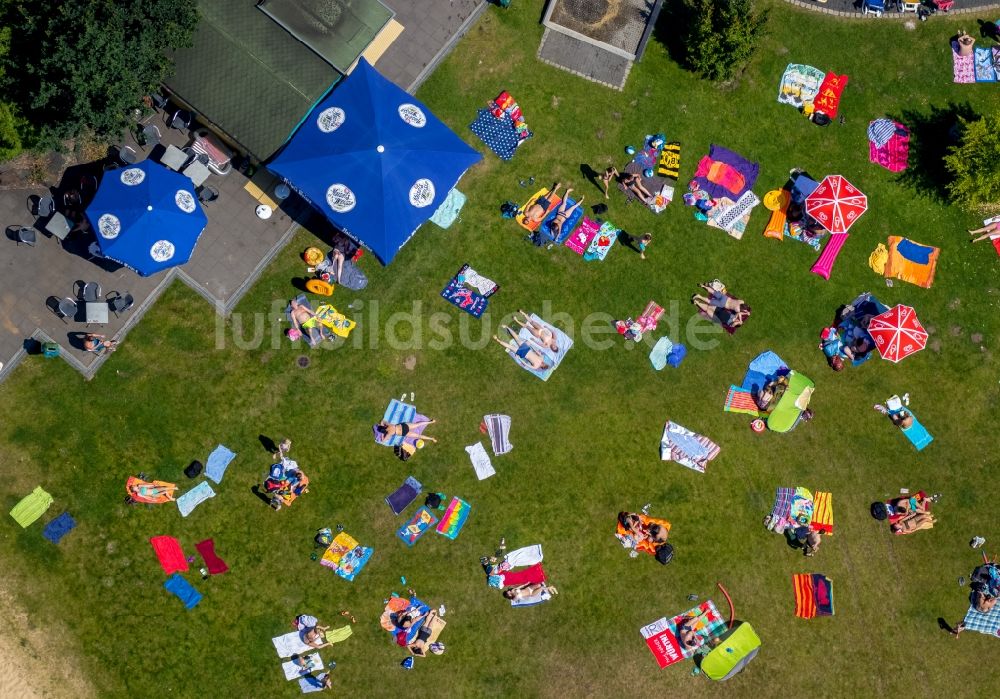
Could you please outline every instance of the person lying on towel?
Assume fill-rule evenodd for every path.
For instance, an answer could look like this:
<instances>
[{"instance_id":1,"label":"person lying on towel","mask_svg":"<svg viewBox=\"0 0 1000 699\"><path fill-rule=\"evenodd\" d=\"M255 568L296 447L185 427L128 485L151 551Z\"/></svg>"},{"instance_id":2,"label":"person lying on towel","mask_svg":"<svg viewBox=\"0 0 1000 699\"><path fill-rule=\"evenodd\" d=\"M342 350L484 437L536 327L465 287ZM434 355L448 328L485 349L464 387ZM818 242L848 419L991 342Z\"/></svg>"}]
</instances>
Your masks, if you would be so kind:
<instances>
[{"instance_id":1,"label":"person lying on towel","mask_svg":"<svg viewBox=\"0 0 1000 699\"><path fill-rule=\"evenodd\" d=\"M506 588L502 594L507 599L513 603L519 601L536 598L540 601L548 601L554 595L558 594L556 588L544 582L540 583L528 583Z\"/></svg>"},{"instance_id":2,"label":"person lying on towel","mask_svg":"<svg viewBox=\"0 0 1000 699\"><path fill-rule=\"evenodd\" d=\"M431 622L439 616L437 610L421 611L414 606L405 611L390 617L397 629L394 634L397 645L407 648L416 655L425 655L428 641L433 632L433 626ZM411 628L417 624L421 624L415 639L408 644L407 640Z\"/></svg>"},{"instance_id":3,"label":"person lying on towel","mask_svg":"<svg viewBox=\"0 0 1000 699\"><path fill-rule=\"evenodd\" d=\"M379 441L384 442L389 441L392 437L399 436L405 438L412 429L423 427L436 423L434 419L422 422L404 423L395 424L389 423L383 419L375 426ZM436 442L437 439L421 434L420 439Z\"/></svg>"},{"instance_id":4,"label":"person lying on towel","mask_svg":"<svg viewBox=\"0 0 1000 699\"><path fill-rule=\"evenodd\" d=\"M569 198L573 188L567 188L564 196L556 211L554 218L548 223L548 232L554 240L559 238L562 228L571 215L580 207L585 197L582 197L576 202L572 206L568 206Z\"/></svg>"},{"instance_id":5,"label":"person lying on towel","mask_svg":"<svg viewBox=\"0 0 1000 699\"><path fill-rule=\"evenodd\" d=\"M647 515L627 512L619 512L616 532L616 536L626 548L656 556L657 548L666 542L669 534L670 524L664 520L652 518Z\"/></svg>"},{"instance_id":6,"label":"person lying on towel","mask_svg":"<svg viewBox=\"0 0 1000 699\"><path fill-rule=\"evenodd\" d=\"M558 197L558 190L562 183L556 183L552 188L537 198L534 203L527 207L524 213L524 217L527 222L538 224L543 221L552 205L552 199Z\"/></svg>"},{"instance_id":7,"label":"person lying on towel","mask_svg":"<svg viewBox=\"0 0 1000 699\"><path fill-rule=\"evenodd\" d=\"M706 297L700 294L695 294L691 297L691 301L702 315L717 322L731 334L751 316L751 309L745 301L718 290L707 284L700 284L710 295Z\"/></svg>"},{"instance_id":8,"label":"person lying on towel","mask_svg":"<svg viewBox=\"0 0 1000 699\"><path fill-rule=\"evenodd\" d=\"M755 402L759 410L766 413L772 410L780 399L788 385L788 380L787 376L780 376L770 381L754 395Z\"/></svg>"},{"instance_id":9,"label":"person lying on towel","mask_svg":"<svg viewBox=\"0 0 1000 699\"><path fill-rule=\"evenodd\" d=\"M545 361L540 348L531 341L520 342L517 333L512 330L509 326L503 326L505 330L509 333L512 339L504 342L494 334L493 339L503 347L514 355L515 359L523 362L534 371L543 371L551 368Z\"/></svg>"},{"instance_id":10,"label":"person lying on towel","mask_svg":"<svg viewBox=\"0 0 1000 699\"><path fill-rule=\"evenodd\" d=\"M517 313L521 315L524 320L519 319L515 313L513 320L518 323L521 327L526 328L537 341L539 345L554 353L558 353L559 347L556 336L550 327L543 323L539 323L535 321L524 311L519 309Z\"/></svg>"}]
</instances>

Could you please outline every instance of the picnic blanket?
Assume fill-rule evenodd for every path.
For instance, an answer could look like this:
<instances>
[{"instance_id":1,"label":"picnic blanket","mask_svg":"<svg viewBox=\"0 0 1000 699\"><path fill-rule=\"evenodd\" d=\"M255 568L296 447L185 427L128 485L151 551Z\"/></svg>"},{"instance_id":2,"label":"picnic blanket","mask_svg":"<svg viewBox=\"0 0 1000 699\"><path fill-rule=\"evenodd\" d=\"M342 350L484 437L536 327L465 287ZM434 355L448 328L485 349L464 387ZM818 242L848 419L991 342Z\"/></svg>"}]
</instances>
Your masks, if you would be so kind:
<instances>
[{"instance_id":1,"label":"picnic blanket","mask_svg":"<svg viewBox=\"0 0 1000 699\"><path fill-rule=\"evenodd\" d=\"M753 208L760 204L760 200L754 192L747 190L735 203L727 197L718 198L718 204L709 211L707 225L724 230L731 236L739 240L745 232Z\"/></svg>"},{"instance_id":2,"label":"picnic blanket","mask_svg":"<svg viewBox=\"0 0 1000 699\"><path fill-rule=\"evenodd\" d=\"M162 584L166 590L178 597L187 609L195 607L202 599L202 594L196 589L184 578L179 573L175 573Z\"/></svg>"},{"instance_id":3,"label":"picnic blanket","mask_svg":"<svg viewBox=\"0 0 1000 699\"><path fill-rule=\"evenodd\" d=\"M818 616L833 616L834 610L832 596L832 580L821 574L793 574L793 587L795 599L795 617L808 619Z\"/></svg>"},{"instance_id":4,"label":"picnic blanket","mask_svg":"<svg viewBox=\"0 0 1000 699\"><path fill-rule=\"evenodd\" d=\"M223 559L216 554L215 549L215 544L213 539L209 538L195 544L195 548L201 556L204 562L209 575L216 575L225 573L229 570L228 566Z\"/></svg>"},{"instance_id":5,"label":"picnic blanket","mask_svg":"<svg viewBox=\"0 0 1000 699\"><path fill-rule=\"evenodd\" d=\"M794 489L787 487L778 487L776 490L775 501L768 521L767 528L772 531L776 531L780 533L788 526L791 512L791 506L794 495Z\"/></svg>"},{"instance_id":6,"label":"picnic blanket","mask_svg":"<svg viewBox=\"0 0 1000 699\"><path fill-rule=\"evenodd\" d=\"M699 649L708 645L710 641L723 635L728 627L726 620L719 613L712 600L707 600L697 606L669 619L664 617L641 628L640 632L661 669L685 659L692 657ZM699 634L704 641L691 647L683 646L678 639L678 628L681 624L687 626Z\"/></svg>"},{"instance_id":7,"label":"picnic blanket","mask_svg":"<svg viewBox=\"0 0 1000 699\"><path fill-rule=\"evenodd\" d=\"M888 252L883 273L884 277L898 279L925 288L930 288L933 283L940 252L939 248L920 244L900 236L888 236Z\"/></svg>"},{"instance_id":8,"label":"picnic blanket","mask_svg":"<svg viewBox=\"0 0 1000 699\"><path fill-rule=\"evenodd\" d=\"M816 112L825 114L831 119L836 118L842 93L847 84L849 79L847 75L838 75L828 71L820 85L819 91L813 101Z\"/></svg>"},{"instance_id":9,"label":"picnic blanket","mask_svg":"<svg viewBox=\"0 0 1000 699\"><path fill-rule=\"evenodd\" d=\"M540 346L527 328L523 327L518 332L518 344L529 342L540 354L548 368L542 369L534 369L525 361L517 357L515 353L507 348L506 353L521 367L544 381L548 379L559 365L573 345L573 340L566 335L563 331L544 321L533 312L529 317L538 325L545 325L553 334L559 352L552 352Z\"/></svg>"},{"instance_id":10,"label":"picnic blanket","mask_svg":"<svg viewBox=\"0 0 1000 699\"><path fill-rule=\"evenodd\" d=\"M707 192L710 197L717 199L725 196L740 197L753 186L759 173L759 164L751 161L739 154L712 143L708 154L699 161L694 178L699 188Z\"/></svg>"},{"instance_id":11,"label":"picnic blanket","mask_svg":"<svg viewBox=\"0 0 1000 699\"><path fill-rule=\"evenodd\" d=\"M996 66L1000 51L996 51L993 47L985 47L977 46L974 50L974 60L975 82L997 82L997 70Z\"/></svg>"},{"instance_id":12,"label":"picnic blanket","mask_svg":"<svg viewBox=\"0 0 1000 699\"><path fill-rule=\"evenodd\" d=\"M436 529L437 533L442 535L451 540L456 539L467 520L472 507L463 500L457 497L453 497L445 512L438 523Z\"/></svg>"},{"instance_id":13,"label":"picnic blanket","mask_svg":"<svg viewBox=\"0 0 1000 699\"><path fill-rule=\"evenodd\" d=\"M418 539L422 537L426 531L438 522L438 518L433 514L429 508L423 506L417 510L411 519L397 530L397 536L408 546L412 547Z\"/></svg>"},{"instance_id":14,"label":"picnic blanket","mask_svg":"<svg viewBox=\"0 0 1000 699\"><path fill-rule=\"evenodd\" d=\"M300 657L300 659L305 662L305 666L299 664L293 660L282 662L281 667L286 680L291 680L305 676L314 671L322 670L324 666L323 662L318 652L314 652Z\"/></svg>"},{"instance_id":15,"label":"picnic blanket","mask_svg":"<svg viewBox=\"0 0 1000 699\"><path fill-rule=\"evenodd\" d=\"M953 64L953 82L958 83L972 83L976 82L976 60L975 55L964 56L960 56L957 41L951 41Z\"/></svg>"},{"instance_id":16,"label":"picnic blanket","mask_svg":"<svg viewBox=\"0 0 1000 699\"><path fill-rule=\"evenodd\" d=\"M473 445L465 447L466 452L468 453L478 479L483 480L493 475L496 473L482 443L478 442Z\"/></svg>"},{"instance_id":17,"label":"picnic blanket","mask_svg":"<svg viewBox=\"0 0 1000 699\"><path fill-rule=\"evenodd\" d=\"M582 217L581 223L573 233L567 237L563 244L570 249L582 256L589 248L591 242L600 229L600 224L586 217Z\"/></svg>"},{"instance_id":18,"label":"picnic blanket","mask_svg":"<svg viewBox=\"0 0 1000 699\"><path fill-rule=\"evenodd\" d=\"M661 438L660 449L661 461L674 461L699 472L704 473L708 463L720 453L720 447L706 437L691 431L678 424L668 420L665 425Z\"/></svg>"},{"instance_id":19,"label":"picnic blanket","mask_svg":"<svg viewBox=\"0 0 1000 699\"><path fill-rule=\"evenodd\" d=\"M207 481L203 481L175 500L179 511L182 517L186 517L200 504L206 500L215 496L215 492Z\"/></svg>"},{"instance_id":20,"label":"picnic blanket","mask_svg":"<svg viewBox=\"0 0 1000 699\"><path fill-rule=\"evenodd\" d=\"M291 631L291 632L272 638L272 642L279 658L288 658L297 655L301 655L315 649L304 642L302 637L303 631Z\"/></svg>"},{"instance_id":21,"label":"picnic blanket","mask_svg":"<svg viewBox=\"0 0 1000 699\"><path fill-rule=\"evenodd\" d=\"M871 121L868 128L869 146L869 158L870 162L876 163L892 172L899 172L906 169L908 165L910 135L907 127L899 122L884 118Z\"/></svg>"},{"instance_id":22,"label":"picnic blanket","mask_svg":"<svg viewBox=\"0 0 1000 699\"><path fill-rule=\"evenodd\" d=\"M330 568L340 577L350 582L354 580L356 576L364 567L370 559L373 553L373 549L361 545L345 531L341 531L326 550L320 560L320 564Z\"/></svg>"},{"instance_id":23,"label":"picnic blanket","mask_svg":"<svg viewBox=\"0 0 1000 699\"><path fill-rule=\"evenodd\" d=\"M58 544L63 537L76 527L76 522L68 512L64 512L57 517L49 522L45 527L42 536L54 544Z\"/></svg>"},{"instance_id":24,"label":"picnic blanket","mask_svg":"<svg viewBox=\"0 0 1000 699\"><path fill-rule=\"evenodd\" d=\"M490 438L493 452L497 456L508 453L513 447L509 440L509 434L511 422L510 416L499 414L485 415L483 420Z\"/></svg>"},{"instance_id":25,"label":"picnic blanket","mask_svg":"<svg viewBox=\"0 0 1000 699\"><path fill-rule=\"evenodd\" d=\"M184 572L188 570L189 566L180 544L176 538L169 536L156 536L149 539L152 546L161 566L166 574L170 575L177 572Z\"/></svg>"},{"instance_id":26,"label":"picnic blanket","mask_svg":"<svg viewBox=\"0 0 1000 699\"><path fill-rule=\"evenodd\" d=\"M814 531L821 532L828 535L833 535L833 515L832 494L824 491L815 491L813 499L813 513L809 528Z\"/></svg>"},{"instance_id":27,"label":"picnic blanket","mask_svg":"<svg viewBox=\"0 0 1000 699\"><path fill-rule=\"evenodd\" d=\"M443 229L448 229L455 221L458 217L467 200L466 195L453 187L429 220Z\"/></svg>"},{"instance_id":28,"label":"picnic blanket","mask_svg":"<svg viewBox=\"0 0 1000 699\"><path fill-rule=\"evenodd\" d=\"M481 317L488 305L488 298L499 289L498 285L493 281L481 275L466 262L441 292L441 296L458 308L477 318Z\"/></svg>"},{"instance_id":29,"label":"picnic blanket","mask_svg":"<svg viewBox=\"0 0 1000 699\"><path fill-rule=\"evenodd\" d=\"M739 386L731 385L728 391L724 407L724 411L751 415L759 418L762 414L759 410L753 396L752 392Z\"/></svg>"},{"instance_id":30,"label":"picnic blanket","mask_svg":"<svg viewBox=\"0 0 1000 699\"><path fill-rule=\"evenodd\" d=\"M821 84L826 76L824 72L810 65L790 63L786 68L781 78L777 100L779 103L791 105L800 110L806 102L812 102L818 93Z\"/></svg>"},{"instance_id":31,"label":"picnic blanket","mask_svg":"<svg viewBox=\"0 0 1000 699\"><path fill-rule=\"evenodd\" d=\"M966 630L977 632L1000 638L1000 604L994 606L990 612L985 614L977 610L971 604L964 618L963 622Z\"/></svg>"},{"instance_id":32,"label":"picnic blanket","mask_svg":"<svg viewBox=\"0 0 1000 699\"><path fill-rule=\"evenodd\" d=\"M595 235L591 237L590 241L586 250L583 254L583 259L586 261L598 260L603 262L608 253L615 243L620 231L614 224L608 221L604 221L598 229Z\"/></svg>"},{"instance_id":33,"label":"picnic blanket","mask_svg":"<svg viewBox=\"0 0 1000 699\"><path fill-rule=\"evenodd\" d=\"M53 502L52 496L44 490L41 486L37 486L29 495L25 497L14 506L10 512L10 516L23 528L26 528L38 519L50 506Z\"/></svg>"},{"instance_id":34,"label":"picnic blanket","mask_svg":"<svg viewBox=\"0 0 1000 699\"><path fill-rule=\"evenodd\" d=\"M471 131L502 160L511 160L522 140L517 133L514 120L508 113L503 112L500 117L495 117L487 106L478 110L476 118L469 126Z\"/></svg>"},{"instance_id":35,"label":"picnic blanket","mask_svg":"<svg viewBox=\"0 0 1000 699\"><path fill-rule=\"evenodd\" d=\"M219 484L224 476L227 468L236 455L236 454L223 445L219 444L208 457L205 466L205 473L206 477Z\"/></svg>"},{"instance_id":36,"label":"picnic blanket","mask_svg":"<svg viewBox=\"0 0 1000 699\"><path fill-rule=\"evenodd\" d=\"M398 489L385 498L385 502L389 505L392 510L394 515L398 515L411 504L422 491L422 484L411 475L404 482Z\"/></svg>"},{"instance_id":37,"label":"picnic blanket","mask_svg":"<svg viewBox=\"0 0 1000 699\"><path fill-rule=\"evenodd\" d=\"M658 174L651 176L646 176L645 172L649 169L653 169L659 159L657 155L649 165L639 163L634 160L626 165L623 169L625 174L636 174L640 176L643 187L653 195L653 200L644 203L655 213L660 213L673 198L675 189L676 180L672 181ZM619 190L625 194L627 204L638 200L638 195L619 180L618 185ZM656 201L657 196L661 197L661 201ZM678 152L678 164L679 162L679 150Z\"/></svg>"}]
</instances>

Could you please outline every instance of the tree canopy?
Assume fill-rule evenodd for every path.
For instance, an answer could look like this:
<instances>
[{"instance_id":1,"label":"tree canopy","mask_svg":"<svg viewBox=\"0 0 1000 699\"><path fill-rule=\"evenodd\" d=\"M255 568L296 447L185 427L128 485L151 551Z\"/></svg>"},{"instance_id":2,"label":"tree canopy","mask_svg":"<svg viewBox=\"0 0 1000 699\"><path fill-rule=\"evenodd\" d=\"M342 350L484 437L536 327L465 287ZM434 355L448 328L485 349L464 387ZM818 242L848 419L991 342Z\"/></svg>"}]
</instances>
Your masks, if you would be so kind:
<instances>
[{"instance_id":1,"label":"tree canopy","mask_svg":"<svg viewBox=\"0 0 1000 699\"><path fill-rule=\"evenodd\" d=\"M198 19L196 0L144 0L140 2L121 2L117 0L81 0L71 3L0 2L1 26L11 28L7 53L0 56L0 96L31 124L30 140L23 132L21 138L38 145L51 145L63 139L74 137L89 129L100 136L115 137L127 125L129 112L142 106L142 97L152 91L170 71L169 50L189 45Z\"/></svg>"},{"instance_id":2,"label":"tree canopy","mask_svg":"<svg viewBox=\"0 0 1000 699\"><path fill-rule=\"evenodd\" d=\"M945 159L945 165L952 178L948 185L948 192L953 202L970 209L1000 209L1000 111L992 115L973 120L959 118L960 138L958 144L951 147Z\"/></svg>"},{"instance_id":3,"label":"tree canopy","mask_svg":"<svg viewBox=\"0 0 1000 699\"><path fill-rule=\"evenodd\" d=\"M720 81L729 80L748 63L766 31L768 11L755 12L752 0L684 0L685 29L684 44L688 67L708 79Z\"/></svg>"}]
</instances>

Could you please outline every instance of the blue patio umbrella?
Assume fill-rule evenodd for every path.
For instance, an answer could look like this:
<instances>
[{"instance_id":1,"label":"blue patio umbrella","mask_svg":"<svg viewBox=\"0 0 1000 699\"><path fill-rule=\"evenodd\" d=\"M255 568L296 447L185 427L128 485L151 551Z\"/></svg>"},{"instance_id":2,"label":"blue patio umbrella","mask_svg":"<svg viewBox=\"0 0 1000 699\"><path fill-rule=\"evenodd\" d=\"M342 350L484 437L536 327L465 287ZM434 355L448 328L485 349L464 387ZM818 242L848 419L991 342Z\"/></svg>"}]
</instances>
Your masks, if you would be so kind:
<instances>
[{"instance_id":1,"label":"blue patio umbrella","mask_svg":"<svg viewBox=\"0 0 1000 699\"><path fill-rule=\"evenodd\" d=\"M383 263L387 265L420 225L431 217L466 170L482 157L416 99L378 73L363 57L352 73L310 112L295 134L269 166L318 209L338 228L368 247Z\"/></svg>"},{"instance_id":2,"label":"blue patio umbrella","mask_svg":"<svg viewBox=\"0 0 1000 699\"><path fill-rule=\"evenodd\" d=\"M143 276L186 263L190 258L200 235L207 224L207 218L199 203L191 182L188 178L157 163L147 160L126 168L105 173L95 196L86 211L103 256L127 266Z\"/></svg>"}]
</instances>

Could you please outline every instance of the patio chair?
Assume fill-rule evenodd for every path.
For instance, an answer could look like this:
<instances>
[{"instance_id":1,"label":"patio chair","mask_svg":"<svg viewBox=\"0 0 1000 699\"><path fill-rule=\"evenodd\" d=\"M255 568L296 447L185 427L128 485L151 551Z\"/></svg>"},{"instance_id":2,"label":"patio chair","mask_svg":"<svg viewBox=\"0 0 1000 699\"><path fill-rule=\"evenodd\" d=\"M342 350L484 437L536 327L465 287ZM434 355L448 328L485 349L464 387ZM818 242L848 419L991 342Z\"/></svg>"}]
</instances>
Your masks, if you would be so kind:
<instances>
[{"instance_id":1,"label":"patio chair","mask_svg":"<svg viewBox=\"0 0 1000 699\"><path fill-rule=\"evenodd\" d=\"M207 203L214 201L219 198L220 194L218 190L210 186L203 186L198 189L198 197L200 202Z\"/></svg>"},{"instance_id":2,"label":"patio chair","mask_svg":"<svg viewBox=\"0 0 1000 699\"><path fill-rule=\"evenodd\" d=\"M172 116L169 123L171 128L182 130L188 129L191 125L193 118L192 114L184 110L176 110Z\"/></svg>"},{"instance_id":3,"label":"patio chair","mask_svg":"<svg viewBox=\"0 0 1000 699\"><path fill-rule=\"evenodd\" d=\"M87 303L94 303L99 301L102 294L101 285L97 282L84 282L78 279L74 285L78 299Z\"/></svg>"},{"instance_id":4,"label":"patio chair","mask_svg":"<svg viewBox=\"0 0 1000 699\"><path fill-rule=\"evenodd\" d=\"M142 145L149 147L155 146L159 144L161 140L161 133L158 127L154 124L146 124L143 128L141 132Z\"/></svg>"},{"instance_id":5,"label":"patio chair","mask_svg":"<svg viewBox=\"0 0 1000 699\"><path fill-rule=\"evenodd\" d=\"M79 185L79 189L81 196L85 202L88 202L96 193L98 186L98 180L96 176L90 174L81 176Z\"/></svg>"},{"instance_id":6,"label":"patio chair","mask_svg":"<svg viewBox=\"0 0 1000 699\"><path fill-rule=\"evenodd\" d=\"M168 99L159 93L153 93L149 95L150 101L155 109L161 110L165 108L168 103Z\"/></svg>"},{"instance_id":7,"label":"patio chair","mask_svg":"<svg viewBox=\"0 0 1000 699\"><path fill-rule=\"evenodd\" d=\"M119 292L113 290L107 295L106 299L110 308L116 317L132 308L135 302L133 296L128 293L123 295Z\"/></svg>"},{"instance_id":8,"label":"patio chair","mask_svg":"<svg viewBox=\"0 0 1000 699\"><path fill-rule=\"evenodd\" d=\"M126 145L118 147L118 157L121 162L126 165L135 164L138 160L138 154L132 147Z\"/></svg>"},{"instance_id":9,"label":"patio chair","mask_svg":"<svg viewBox=\"0 0 1000 699\"><path fill-rule=\"evenodd\" d=\"M23 226L17 228L16 235L16 240L18 245L23 243L29 246L34 246L37 238L35 230L29 227Z\"/></svg>"},{"instance_id":10,"label":"patio chair","mask_svg":"<svg viewBox=\"0 0 1000 699\"><path fill-rule=\"evenodd\" d=\"M78 309L77 303L74 299L67 297L60 299L54 299L53 311L66 323L66 318L76 316Z\"/></svg>"},{"instance_id":11,"label":"patio chair","mask_svg":"<svg viewBox=\"0 0 1000 699\"><path fill-rule=\"evenodd\" d=\"M194 161L198 161L207 166L210 160L209 156L205 153L194 150L190 145L181 149L183 150L188 159L184 167Z\"/></svg>"},{"instance_id":12,"label":"patio chair","mask_svg":"<svg viewBox=\"0 0 1000 699\"><path fill-rule=\"evenodd\" d=\"M54 197L46 195L38 198L37 202L35 204L33 213L40 218L50 216L56 211Z\"/></svg>"}]
</instances>

